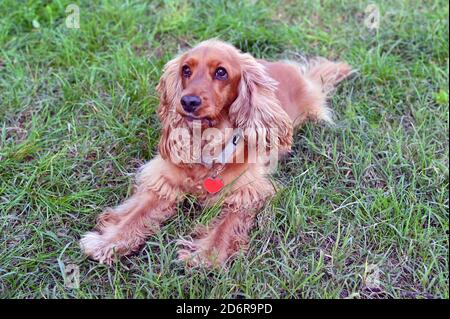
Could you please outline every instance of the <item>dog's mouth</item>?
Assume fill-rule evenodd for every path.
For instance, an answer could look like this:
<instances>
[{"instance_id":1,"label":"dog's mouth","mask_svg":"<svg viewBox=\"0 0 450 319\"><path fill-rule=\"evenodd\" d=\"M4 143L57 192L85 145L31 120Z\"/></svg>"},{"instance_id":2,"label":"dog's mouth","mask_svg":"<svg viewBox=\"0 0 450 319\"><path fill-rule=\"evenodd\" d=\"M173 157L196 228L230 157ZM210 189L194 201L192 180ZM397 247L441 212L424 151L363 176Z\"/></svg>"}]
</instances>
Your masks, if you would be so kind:
<instances>
[{"instance_id":1,"label":"dog's mouth","mask_svg":"<svg viewBox=\"0 0 450 319\"><path fill-rule=\"evenodd\" d=\"M206 125L210 127L214 126L216 124L216 120L212 119L209 117L200 117L188 114L187 115L183 115L184 119L189 123L191 123L195 121L197 121L201 122L202 125Z\"/></svg>"}]
</instances>

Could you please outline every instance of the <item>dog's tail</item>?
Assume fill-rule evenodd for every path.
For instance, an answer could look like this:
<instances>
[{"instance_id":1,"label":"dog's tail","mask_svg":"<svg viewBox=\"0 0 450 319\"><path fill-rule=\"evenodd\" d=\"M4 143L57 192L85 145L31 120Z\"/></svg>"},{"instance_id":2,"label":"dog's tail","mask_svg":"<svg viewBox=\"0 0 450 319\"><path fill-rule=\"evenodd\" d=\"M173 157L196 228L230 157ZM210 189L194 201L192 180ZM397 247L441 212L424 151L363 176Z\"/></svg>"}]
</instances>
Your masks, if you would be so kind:
<instances>
[{"instance_id":1,"label":"dog's tail","mask_svg":"<svg viewBox=\"0 0 450 319\"><path fill-rule=\"evenodd\" d=\"M311 80L317 84L321 86L323 92L328 95L334 90L337 84L349 76L354 72L351 67L351 66L344 62L334 62L322 57L317 57L312 59L308 61L307 67L305 71L305 75Z\"/></svg>"},{"instance_id":2,"label":"dog's tail","mask_svg":"<svg viewBox=\"0 0 450 319\"><path fill-rule=\"evenodd\" d=\"M292 115L294 126L300 125L307 119L326 122L333 123L331 110L327 104L327 98L329 98L339 82L340 82L355 72L350 65L344 62L334 62L322 57L316 57L311 59L307 59L302 57L302 61L297 64L304 79L303 89L303 93L299 102L302 108L298 110L299 114Z\"/></svg>"}]
</instances>

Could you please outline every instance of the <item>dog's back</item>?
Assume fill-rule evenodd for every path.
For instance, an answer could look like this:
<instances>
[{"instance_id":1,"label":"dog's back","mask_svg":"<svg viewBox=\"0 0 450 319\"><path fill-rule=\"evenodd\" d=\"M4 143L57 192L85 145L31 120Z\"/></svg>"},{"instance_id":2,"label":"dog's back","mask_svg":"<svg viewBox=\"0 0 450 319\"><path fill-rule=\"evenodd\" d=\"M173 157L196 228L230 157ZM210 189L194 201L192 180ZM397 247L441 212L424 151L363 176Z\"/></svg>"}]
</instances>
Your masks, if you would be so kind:
<instances>
[{"instance_id":1,"label":"dog's back","mask_svg":"<svg viewBox=\"0 0 450 319\"><path fill-rule=\"evenodd\" d=\"M288 61L269 62L262 60L257 61L265 66L269 75L279 83L278 88L276 93L281 105L292 120L295 127L301 124L308 119L319 121L332 122L331 113L327 106L326 100L337 84L347 77L352 73L352 69L346 62L333 62L324 58L316 58L304 63L300 63Z\"/></svg>"}]
</instances>

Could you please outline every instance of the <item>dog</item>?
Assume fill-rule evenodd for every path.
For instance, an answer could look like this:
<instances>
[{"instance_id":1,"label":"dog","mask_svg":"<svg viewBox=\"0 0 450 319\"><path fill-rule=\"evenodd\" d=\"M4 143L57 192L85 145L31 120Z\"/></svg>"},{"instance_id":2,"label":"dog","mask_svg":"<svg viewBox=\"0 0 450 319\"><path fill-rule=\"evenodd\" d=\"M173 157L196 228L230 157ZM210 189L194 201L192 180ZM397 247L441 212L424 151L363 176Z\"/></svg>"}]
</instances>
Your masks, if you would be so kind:
<instances>
[{"instance_id":1,"label":"dog","mask_svg":"<svg viewBox=\"0 0 450 319\"><path fill-rule=\"evenodd\" d=\"M327 100L336 85L352 73L352 68L346 62L335 62L319 57L300 62L286 61L271 62L258 59L247 53L243 53L231 44L214 39L203 42L174 58L166 64L156 89L160 99L158 114L162 127L157 156L141 167L136 177L134 194L117 208L109 208L99 215L96 230L85 234L80 241L81 247L89 257L101 263L112 264L118 257L138 251L147 238L159 230L161 224L177 212L177 204L188 194L195 196L202 205L209 206L219 203L221 208L217 217L187 240L182 240L178 258L191 266L202 266L209 267L222 266L248 244L249 234L258 212L275 193L275 188L269 177L271 172L270 161L290 151L293 139L293 129L308 120L332 122L331 112L327 106ZM213 131L209 137L202 136L208 131Z\"/></svg>"}]
</instances>

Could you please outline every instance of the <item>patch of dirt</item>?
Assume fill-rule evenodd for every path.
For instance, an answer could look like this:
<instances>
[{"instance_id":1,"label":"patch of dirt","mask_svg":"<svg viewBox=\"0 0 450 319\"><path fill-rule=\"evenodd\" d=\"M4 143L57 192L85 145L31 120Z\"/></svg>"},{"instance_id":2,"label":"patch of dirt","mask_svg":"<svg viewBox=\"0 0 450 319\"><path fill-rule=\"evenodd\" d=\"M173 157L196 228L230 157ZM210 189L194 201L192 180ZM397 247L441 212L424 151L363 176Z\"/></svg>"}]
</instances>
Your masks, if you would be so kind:
<instances>
[{"instance_id":1,"label":"patch of dirt","mask_svg":"<svg viewBox=\"0 0 450 319\"><path fill-rule=\"evenodd\" d=\"M31 122L32 110L26 110L18 114L16 119L12 120L6 128L6 141L12 141L16 144L19 144L26 139L28 135L27 124Z\"/></svg>"},{"instance_id":2,"label":"patch of dirt","mask_svg":"<svg viewBox=\"0 0 450 319\"><path fill-rule=\"evenodd\" d=\"M362 182L364 186L368 188L372 188L381 189L387 191L387 184L385 180L383 179L377 174L375 169L373 165L370 165L365 171L362 177Z\"/></svg>"}]
</instances>

